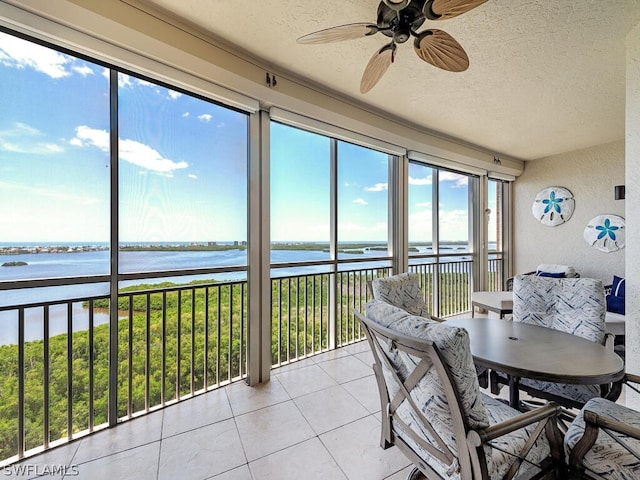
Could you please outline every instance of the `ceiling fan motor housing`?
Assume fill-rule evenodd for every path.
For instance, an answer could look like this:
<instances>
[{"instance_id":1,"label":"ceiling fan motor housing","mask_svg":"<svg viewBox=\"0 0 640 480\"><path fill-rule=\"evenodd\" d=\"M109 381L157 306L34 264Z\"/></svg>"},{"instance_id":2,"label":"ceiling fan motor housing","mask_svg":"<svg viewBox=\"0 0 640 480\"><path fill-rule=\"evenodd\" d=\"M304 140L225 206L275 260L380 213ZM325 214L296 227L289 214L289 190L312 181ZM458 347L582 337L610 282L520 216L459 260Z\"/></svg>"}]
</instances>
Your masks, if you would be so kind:
<instances>
[{"instance_id":1,"label":"ceiling fan motor housing","mask_svg":"<svg viewBox=\"0 0 640 480\"><path fill-rule=\"evenodd\" d=\"M397 43L405 43L418 28L424 23L425 19L422 13L422 8L425 2L424 0L412 0L403 8L399 10L389 7L386 0L379 3L377 15L377 25L380 29L380 32L387 36L392 38Z\"/></svg>"}]
</instances>

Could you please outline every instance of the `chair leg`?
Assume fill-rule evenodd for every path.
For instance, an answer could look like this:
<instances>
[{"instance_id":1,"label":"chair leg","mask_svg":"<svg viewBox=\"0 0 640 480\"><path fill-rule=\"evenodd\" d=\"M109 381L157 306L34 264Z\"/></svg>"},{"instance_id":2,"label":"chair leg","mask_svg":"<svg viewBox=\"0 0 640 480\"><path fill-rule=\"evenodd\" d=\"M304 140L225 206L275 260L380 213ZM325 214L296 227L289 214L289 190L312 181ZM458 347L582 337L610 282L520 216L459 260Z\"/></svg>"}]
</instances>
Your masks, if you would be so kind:
<instances>
[{"instance_id":1,"label":"chair leg","mask_svg":"<svg viewBox=\"0 0 640 480\"><path fill-rule=\"evenodd\" d=\"M487 388L489 384L489 370L484 370L484 371L478 374L479 387L483 388Z\"/></svg>"},{"instance_id":2,"label":"chair leg","mask_svg":"<svg viewBox=\"0 0 640 480\"><path fill-rule=\"evenodd\" d=\"M426 478L418 468L419 467L414 467L414 468L409 474L407 478L407 480L426 480Z\"/></svg>"},{"instance_id":3,"label":"chair leg","mask_svg":"<svg viewBox=\"0 0 640 480\"><path fill-rule=\"evenodd\" d=\"M499 395L501 389L499 383L499 377L498 373L492 370L490 372L490 390L493 395Z\"/></svg>"}]
</instances>

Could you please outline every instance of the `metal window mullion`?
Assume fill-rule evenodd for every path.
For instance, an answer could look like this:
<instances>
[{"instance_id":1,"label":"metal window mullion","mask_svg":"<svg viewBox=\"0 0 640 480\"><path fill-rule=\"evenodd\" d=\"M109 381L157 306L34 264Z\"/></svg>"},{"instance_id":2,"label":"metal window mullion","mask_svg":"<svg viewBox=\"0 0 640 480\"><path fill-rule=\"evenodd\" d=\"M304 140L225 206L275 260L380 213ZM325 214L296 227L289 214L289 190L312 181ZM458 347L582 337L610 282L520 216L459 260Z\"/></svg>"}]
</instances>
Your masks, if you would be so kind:
<instances>
[{"instance_id":1,"label":"metal window mullion","mask_svg":"<svg viewBox=\"0 0 640 480\"><path fill-rule=\"evenodd\" d=\"M110 212L110 288L109 329L109 370L108 393L108 420L109 426L117 425L118 373L118 310L119 238L118 224L119 220L119 195L118 174L119 170L118 161L119 153L118 130L118 72L111 68L110 73L110 188L111 196L110 201L111 205Z\"/></svg>"},{"instance_id":2,"label":"metal window mullion","mask_svg":"<svg viewBox=\"0 0 640 480\"><path fill-rule=\"evenodd\" d=\"M151 355L151 347L150 349L151 337L150 333L151 327L151 295L147 292L146 299L146 321L145 344L145 411L149 412L150 406L150 387L151 365L150 357Z\"/></svg>"},{"instance_id":3,"label":"metal window mullion","mask_svg":"<svg viewBox=\"0 0 640 480\"><path fill-rule=\"evenodd\" d=\"M287 353L286 360L288 363L291 359L291 323L292 319L291 302L291 278L288 278L287 285Z\"/></svg>"},{"instance_id":4,"label":"metal window mullion","mask_svg":"<svg viewBox=\"0 0 640 480\"><path fill-rule=\"evenodd\" d=\"M49 408L50 404L50 341L49 337L50 333L50 310L49 305L44 305L43 342L43 422L44 448L49 449L50 433L50 412ZM90 373L92 368L90 363ZM91 415L90 419L93 419L93 415ZM90 407L91 405L91 398L90 396Z\"/></svg>"},{"instance_id":5,"label":"metal window mullion","mask_svg":"<svg viewBox=\"0 0 640 480\"><path fill-rule=\"evenodd\" d=\"M330 258L333 263L331 267L331 273L329 277L329 289L328 295L329 303L328 336L329 349L335 349L338 334L337 323L338 310L337 299L337 278L336 273L337 269L338 245L338 177L338 141L332 137L330 140L330 245Z\"/></svg>"},{"instance_id":6,"label":"metal window mullion","mask_svg":"<svg viewBox=\"0 0 640 480\"><path fill-rule=\"evenodd\" d=\"M196 344L195 340L196 320L195 322L196 312L195 304L196 300L196 291L195 287L190 290L191 292L191 340L190 363L190 392L192 396L195 390L195 352Z\"/></svg>"},{"instance_id":7,"label":"metal window mullion","mask_svg":"<svg viewBox=\"0 0 640 480\"><path fill-rule=\"evenodd\" d=\"M435 256L435 261L433 269L433 310L436 316L441 316L440 299L440 272L439 239L439 170L436 168L432 168L432 252Z\"/></svg>"},{"instance_id":8,"label":"metal window mullion","mask_svg":"<svg viewBox=\"0 0 640 480\"><path fill-rule=\"evenodd\" d=\"M94 372L95 353L94 340L94 300L89 300L88 306L89 310L88 351L88 376L89 374L88 383L88 401L89 417L88 421L89 431L92 432L94 428L95 413L94 412L94 395L95 391ZM47 316L44 321L48 321Z\"/></svg>"},{"instance_id":9,"label":"metal window mullion","mask_svg":"<svg viewBox=\"0 0 640 480\"><path fill-rule=\"evenodd\" d=\"M181 388L180 390L181 382L181 344L182 340L181 335L181 329L182 321L181 323L182 313L182 290L177 291L177 311L176 334L176 369L175 390L176 388L175 397L176 400L180 400L181 396Z\"/></svg>"},{"instance_id":10,"label":"metal window mullion","mask_svg":"<svg viewBox=\"0 0 640 480\"><path fill-rule=\"evenodd\" d=\"M308 289L307 289L309 277L305 275L304 278L304 317L303 340L303 356L307 356L308 352L307 351L307 330L308 316L309 318L308 311Z\"/></svg>"},{"instance_id":11,"label":"metal window mullion","mask_svg":"<svg viewBox=\"0 0 640 480\"><path fill-rule=\"evenodd\" d=\"M162 292L162 318L161 320L162 324L161 328L162 332L161 347L161 403L164 407L166 400L166 380L167 374L166 353L167 323L167 318L166 314L167 310L167 303L166 292Z\"/></svg>"},{"instance_id":12,"label":"metal window mullion","mask_svg":"<svg viewBox=\"0 0 640 480\"><path fill-rule=\"evenodd\" d=\"M133 312L134 312L133 308L134 296L129 294L128 323L128 334L127 357L128 372L127 373L127 414L130 419L133 414Z\"/></svg>"},{"instance_id":13,"label":"metal window mullion","mask_svg":"<svg viewBox=\"0 0 640 480\"><path fill-rule=\"evenodd\" d=\"M222 293L221 288L223 287L218 287L217 292L217 302L216 329L216 385L220 385L220 376L221 354L220 342L221 338L221 318L222 314L221 307L221 295Z\"/></svg>"},{"instance_id":14,"label":"metal window mullion","mask_svg":"<svg viewBox=\"0 0 640 480\"><path fill-rule=\"evenodd\" d=\"M70 301L67 305L67 435L68 439L71 439L73 435L73 313L72 304Z\"/></svg>"},{"instance_id":15,"label":"metal window mullion","mask_svg":"<svg viewBox=\"0 0 640 480\"><path fill-rule=\"evenodd\" d=\"M244 365L243 358L244 351L245 333L245 322L246 308L244 299L246 294L245 283L242 283L240 287L241 289L241 301L240 324L240 328L239 333L240 337L239 346L239 377L242 377L246 369Z\"/></svg>"},{"instance_id":16,"label":"metal window mullion","mask_svg":"<svg viewBox=\"0 0 640 480\"><path fill-rule=\"evenodd\" d=\"M300 312L300 276L296 276L296 281L295 307L295 356L297 360L299 356L299 334Z\"/></svg>"},{"instance_id":17,"label":"metal window mullion","mask_svg":"<svg viewBox=\"0 0 640 480\"><path fill-rule=\"evenodd\" d=\"M228 329L228 350L227 359L228 365L227 380L231 380L233 378L232 371L232 356L233 334L233 311L234 307L233 296L233 292L234 286L229 284L229 306Z\"/></svg>"},{"instance_id":18,"label":"metal window mullion","mask_svg":"<svg viewBox=\"0 0 640 480\"><path fill-rule=\"evenodd\" d=\"M24 308L20 308L18 312L18 433L18 458L23 458L25 449L25 363L25 315Z\"/></svg>"},{"instance_id":19,"label":"metal window mullion","mask_svg":"<svg viewBox=\"0 0 640 480\"><path fill-rule=\"evenodd\" d=\"M204 345L203 366L203 386L205 390L209 387L208 376L208 366L209 344L209 302L210 288L206 286L205 290L204 309L204 337L203 341Z\"/></svg>"}]
</instances>

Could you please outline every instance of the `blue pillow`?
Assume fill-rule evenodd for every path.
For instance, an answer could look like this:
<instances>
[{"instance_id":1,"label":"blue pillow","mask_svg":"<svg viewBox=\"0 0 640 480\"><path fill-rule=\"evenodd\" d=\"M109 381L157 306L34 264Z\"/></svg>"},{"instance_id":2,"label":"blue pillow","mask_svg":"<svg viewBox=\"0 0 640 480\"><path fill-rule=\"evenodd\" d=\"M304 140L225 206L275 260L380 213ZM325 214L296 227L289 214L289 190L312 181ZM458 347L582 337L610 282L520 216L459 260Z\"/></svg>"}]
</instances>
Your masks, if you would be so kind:
<instances>
[{"instance_id":1,"label":"blue pillow","mask_svg":"<svg viewBox=\"0 0 640 480\"><path fill-rule=\"evenodd\" d=\"M625 296L626 284L625 279L614 275L613 280L611 291L611 295L624 298Z\"/></svg>"},{"instance_id":2,"label":"blue pillow","mask_svg":"<svg viewBox=\"0 0 640 480\"><path fill-rule=\"evenodd\" d=\"M563 272L556 272L558 273L550 272L538 271L537 270L536 275L541 277L558 278L565 278L565 273Z\"/></svg>"},{"instance_id":3,"label":"blue pillow","mask_svg":"<svg viewBox=\"0 0 640 480\"><path fill-rule=\"evenodd\" d=\"M625 298L623 297L612 295L606 295L606 301L607 311L624 315L625 313Z\"/></svg>"}]
</instances>

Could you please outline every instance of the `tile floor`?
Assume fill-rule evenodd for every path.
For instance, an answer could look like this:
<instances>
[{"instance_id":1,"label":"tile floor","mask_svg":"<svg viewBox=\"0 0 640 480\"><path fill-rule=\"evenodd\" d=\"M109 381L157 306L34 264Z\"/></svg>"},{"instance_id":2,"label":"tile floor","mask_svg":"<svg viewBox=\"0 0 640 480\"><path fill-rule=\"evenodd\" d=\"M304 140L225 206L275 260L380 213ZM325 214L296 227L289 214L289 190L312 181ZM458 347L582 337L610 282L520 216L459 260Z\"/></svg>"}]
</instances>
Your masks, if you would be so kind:
<instances>
[{"instance_id":1,"label":"tile floor","mask_svg":"<svg viewBox=\"0 0 640 480\"><path fill-rule=\"evenodd\" d=\"M4 478L46 478L132 480L158 479L275 480L297 479L350 480L405 479L410 470L408 461L395 447L383 451L379 445L380 428L378 391L371 367L372 359L368 344L364 341L274 370L269 383L252 388L241 382L196 397L67 444L3 469L0 473Z\"/></svg>"}]
</instances>

